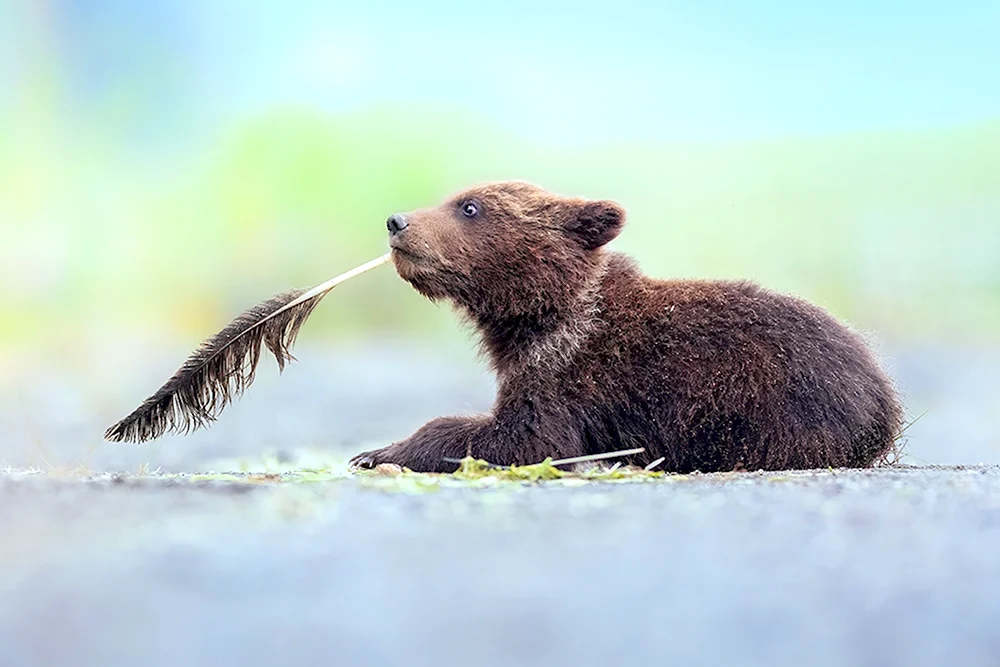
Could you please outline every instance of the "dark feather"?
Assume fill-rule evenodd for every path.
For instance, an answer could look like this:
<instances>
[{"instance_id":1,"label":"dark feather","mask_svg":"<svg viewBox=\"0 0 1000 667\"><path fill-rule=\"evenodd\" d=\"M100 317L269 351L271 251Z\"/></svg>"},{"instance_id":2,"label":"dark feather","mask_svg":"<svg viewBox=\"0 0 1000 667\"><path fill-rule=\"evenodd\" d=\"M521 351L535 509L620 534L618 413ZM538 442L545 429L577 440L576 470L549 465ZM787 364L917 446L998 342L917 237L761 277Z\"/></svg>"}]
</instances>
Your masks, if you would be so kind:
<instances>
[{"instance_id":1,"label":"dark feather","mask_svg":"<svg viewBox=\"0 0 1000 667\"><path fill-rule=\"evenodd\" d=\"M203 342L172 377L155 393L144 401L135 411L108 429L105 434L107 440L140 442L156 438L168 431L187 433L215 420L221 411L253 382L263 343L270 350L282 371L286 362L294 360L290 350L301 327L326 292L322 292L283 312L275 313L305 293L303 289L283 293L245 311L215 336Z\"/></svg>"},{"instance_id":2,"label":"dark feather","mask_svg":"<svg viewBox=\"0 0 1000 667\"><path fill-rule=\"evenodd\" d=\"M282 293L244 312L219 333L202 343L180 368L158 391L148 398L132 413L105 431L106 440L140 442L157 438L168 431L187 433L214 421L226 406L245 391L253 381L264 344L275 357L281 371L286 362L295 360L290 351L301 327L324 295L341 283L390 261L391 255L385 254L308 290L296 290Z\"/></svg>"}]
</instances>

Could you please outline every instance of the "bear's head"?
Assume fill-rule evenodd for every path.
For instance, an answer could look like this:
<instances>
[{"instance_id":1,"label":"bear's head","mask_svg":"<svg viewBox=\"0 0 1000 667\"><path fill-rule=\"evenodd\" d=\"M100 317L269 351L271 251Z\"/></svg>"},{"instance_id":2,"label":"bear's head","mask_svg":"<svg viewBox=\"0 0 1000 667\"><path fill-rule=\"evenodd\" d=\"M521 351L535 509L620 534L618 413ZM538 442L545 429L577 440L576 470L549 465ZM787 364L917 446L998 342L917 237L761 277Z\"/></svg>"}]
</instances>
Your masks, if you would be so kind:
<instances>
[{"instance_id":1,"label":"bear's head","mask_svg":"<svg viewBox=\"0 0 1000 667\"><path fill-rule=\"evenodd\" d=\"M595 201L559 196L527 182L502 182L472 188L454 196L436 207L391 216L387 221L393 261L399 275L429 299L449 299L478 320L495 322L539 319L573 308L579 293L591 283L603 265L602 247L618 235L625 221L625 211L611 201Z\"/></svg>"}]
</instances>

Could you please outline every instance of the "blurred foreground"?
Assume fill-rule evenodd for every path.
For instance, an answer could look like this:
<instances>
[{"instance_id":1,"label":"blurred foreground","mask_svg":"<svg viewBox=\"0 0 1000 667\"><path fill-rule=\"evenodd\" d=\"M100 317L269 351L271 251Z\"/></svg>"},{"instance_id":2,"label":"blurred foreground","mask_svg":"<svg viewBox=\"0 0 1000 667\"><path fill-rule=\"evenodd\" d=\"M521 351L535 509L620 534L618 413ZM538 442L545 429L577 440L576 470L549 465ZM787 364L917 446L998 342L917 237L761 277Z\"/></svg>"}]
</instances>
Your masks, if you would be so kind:
<instances>
[{"instance_id":1,"label":"blurred foreground","mask_svg":"<svg viewBox=\"0 0 1000 667\"><path fill-rule=\"evenodd\" d=\"M401 478L352 478L316 483L229 483L157 479L79 482L0 476L6 549L0 552L0 639L6 664L81 667L376 664L441 665L649 664L798 666L877 664L995 666L1000 615L1000 467L956 470L897 470L691 476L636 483L450 486Z\"/></svg>"}]
</instances>

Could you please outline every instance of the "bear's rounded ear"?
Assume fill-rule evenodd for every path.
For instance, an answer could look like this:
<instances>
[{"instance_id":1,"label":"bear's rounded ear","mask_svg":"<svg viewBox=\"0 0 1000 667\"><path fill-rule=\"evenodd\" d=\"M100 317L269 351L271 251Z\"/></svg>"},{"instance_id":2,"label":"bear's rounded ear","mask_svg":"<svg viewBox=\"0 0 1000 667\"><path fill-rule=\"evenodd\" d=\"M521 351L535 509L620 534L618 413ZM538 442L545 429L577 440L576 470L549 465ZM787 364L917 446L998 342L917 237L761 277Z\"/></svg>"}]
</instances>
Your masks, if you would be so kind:
<instances>
[{"instance_id":1,"label":"bear's rounded ear","mask_svg":"<svg viewBox=\"0 0 1000 667\"><path fill-rule=\"evenodd\" d=\"M585 249L592 250L599 248L612 240L619 234L625 221L626 214L622 207L611 201L587 201L573 208L570 214L566 230L581 243Z\"/></svg>"}]
</instances>

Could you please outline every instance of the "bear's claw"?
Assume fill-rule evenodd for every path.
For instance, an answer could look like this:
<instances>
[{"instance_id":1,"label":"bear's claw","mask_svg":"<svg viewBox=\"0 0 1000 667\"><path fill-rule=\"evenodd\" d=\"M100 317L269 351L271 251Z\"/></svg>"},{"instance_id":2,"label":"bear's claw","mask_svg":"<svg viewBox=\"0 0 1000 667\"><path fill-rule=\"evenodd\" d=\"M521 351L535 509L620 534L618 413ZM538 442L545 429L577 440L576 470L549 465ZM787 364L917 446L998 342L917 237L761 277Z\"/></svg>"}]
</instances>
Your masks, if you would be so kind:
<instances>
[{"instance_id":1,"label":"bear's claw","mask_svg":"<svg viewBox=\"0 0 1000 667\"><path fill-rule=\"evenodd\" d=\"M370 470L375 468L382 462L378 455L381 450L374 450L357 455L350 460L348 467L349 471Z\"/></svg>"}]
</instances>

